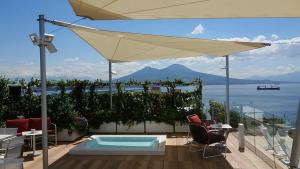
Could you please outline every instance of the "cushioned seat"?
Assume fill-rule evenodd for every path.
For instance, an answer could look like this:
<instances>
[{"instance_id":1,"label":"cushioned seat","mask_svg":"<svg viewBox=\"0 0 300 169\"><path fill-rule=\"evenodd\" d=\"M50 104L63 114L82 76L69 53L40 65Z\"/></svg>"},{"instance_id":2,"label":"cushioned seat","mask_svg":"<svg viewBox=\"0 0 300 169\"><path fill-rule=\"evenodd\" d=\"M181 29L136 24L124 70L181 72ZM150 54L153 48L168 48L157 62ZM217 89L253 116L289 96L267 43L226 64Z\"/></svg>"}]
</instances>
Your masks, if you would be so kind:
<instances>
[{"instance_id":1,"label":"cushioned seat","mask_svg":"<svg viewBox=\"0 0 300 169\"><path fill-rule=\"evenodd\" d=\"M42 119L40 118L29 118L29 128L32 129L38 130L42 130ZM51 120L48 116L47 121L47 128L50 129L50 131L52 131ZM48 131L49 134L49 130Z\"/></svg>"},{"instance_id":2,"label":"cushioned seat","mask_svg":"<svg viewBox=\"0 0 300 169\"><path fill-rule=\"evenodd\" d=\"M22 132L27 131L29 131L30 130L29 125L29 119L14 119L12 120L7 120L6 123L6 127L9 128L17 128L17 136L21 136L22 134Z\"/></svg>"},{"instance_id":3,"label":"cushioned seat","mask_svg":"<svg viewBox=\"0 0 300 169\"><path fill-rule=\"evenodd\" d=\"M216 122L213 120L201 120L197 114L191 114L193 115L189 115L188 114L187 119L190 124L199 124L204 125L207 129L211 130L209 129L212 129L211 124L213 124Z\"/></svg>"},{"instance_id":4,"label":"cushioned seat","mask_svg":"<svg viewBox=\"0 0 300 169\"><path fill-rule=\"evenodd\" d=\"M192 143L200 144L205 145L203 151L203 157L206 158L219 156L223 156L220 154L221 155L206 156L206 149L210 146L208 145L220 142L224 143L225 153L224 157L226 157L226 149L227 149L225 136L217 134L215 132L207 130L203 125L199 124L198 125L194 124L189 124L190 130L193 140L190 144L189 148L191 152L191 147Z\"/></svg>"},{"instance_id":5,"label":"cushioned seat","mask_svg":"<svg viewBox=\"0 0 300 169\"><path fill-rule=\"evenodd\" d=\"M42 130L42 119L40 118L30 118L28 119L19 119L7 120L6 123L6 127L13 128L17 128L17 136L22 136L22 132L26 131L30 131L32 129L38 130ZM51 122L51 118L49 117L48 116L47 120L48 136L54 137L54 143L56 146L57 142L56 129L56 125L52 123Z\"/></svg>"}]
</instances>

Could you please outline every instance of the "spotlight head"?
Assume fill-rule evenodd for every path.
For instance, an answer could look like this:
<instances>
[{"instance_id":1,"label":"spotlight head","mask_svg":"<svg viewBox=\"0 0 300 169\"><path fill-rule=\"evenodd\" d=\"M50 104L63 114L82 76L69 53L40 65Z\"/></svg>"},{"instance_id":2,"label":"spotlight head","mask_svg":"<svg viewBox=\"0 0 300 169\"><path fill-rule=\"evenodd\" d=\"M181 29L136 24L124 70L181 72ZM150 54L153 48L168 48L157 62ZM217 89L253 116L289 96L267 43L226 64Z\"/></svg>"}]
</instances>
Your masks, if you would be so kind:
<instances>
[{"instance_id":1,"label":"spotlight head","mask_svg":"<svg viewBox=\"0 0 300 169\"><path fill-rule=\"evenodd\" d=\"M53 40L54 39L54 35L45 33L43 38L43 42L47 43L51 43Z\"/></svg>"},{"instance_id":2,"label":"spotlight head","mask_svg":"<svg viewBox=\"0 0 300 169\"><path fill-rule=\"evenodd\" d=\"M52 45L53 38L54 40L54 35L45 33L42 39L40 39L36 33L33 33L29 35L29 36L31 40L34 45L44 45L50 53L54 53L58 51L57 50L53 44Z\"/></svg>"},{"instance_id":3,"label":"spotlight head","mask_svg":"<svg viewBox=\"0 0 300 169\"><path fill-rule=\"evenodd\" d=\"M36 33L33 33L29 35L29 36L31 40L34 45L38 45L39 43L39 38Z\"/></svg>"},{"instance_id":4,"label":"spotlight head","mask_svg":"<svg viewBox=\"0 0 300 169\"><path fill-rule=\"evenodd\" d=\"M51 53L56 53L57 51L57 50L53 44L52 43L48 43L46 46L47 50Z\"/></svg>"}]
</instances>

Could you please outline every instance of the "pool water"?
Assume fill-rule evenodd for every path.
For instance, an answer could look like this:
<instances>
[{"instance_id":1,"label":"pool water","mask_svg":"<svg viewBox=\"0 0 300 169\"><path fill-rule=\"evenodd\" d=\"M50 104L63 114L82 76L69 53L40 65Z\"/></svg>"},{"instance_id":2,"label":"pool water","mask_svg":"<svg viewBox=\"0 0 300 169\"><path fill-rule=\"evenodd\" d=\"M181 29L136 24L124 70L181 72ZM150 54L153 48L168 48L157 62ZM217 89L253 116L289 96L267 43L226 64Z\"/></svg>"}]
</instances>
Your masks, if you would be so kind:
<instances>
[{"instance_id":1,"label":"pool water","mask_svg":"<svg viewBox=\"0 0 300 169\"><path fill-rule=\"evenodd\" d=\"M165 153L166 135L91 135L90 138L84 141L77 145L69 151L69 154L74 155L164 155Z\"/></svg>"},{"instance_id":2,"label":"pool water","mask_svg":"<svg viewBox=\"0 0 300 169\"><path fill-rule=\"evenodd\" d=\"M129 148L153 148L157 146L158 142L157 138L155 137L96 137L90 141L84 146L87 148L120 148L124 149Z\"/></svg>"}]
</instances>

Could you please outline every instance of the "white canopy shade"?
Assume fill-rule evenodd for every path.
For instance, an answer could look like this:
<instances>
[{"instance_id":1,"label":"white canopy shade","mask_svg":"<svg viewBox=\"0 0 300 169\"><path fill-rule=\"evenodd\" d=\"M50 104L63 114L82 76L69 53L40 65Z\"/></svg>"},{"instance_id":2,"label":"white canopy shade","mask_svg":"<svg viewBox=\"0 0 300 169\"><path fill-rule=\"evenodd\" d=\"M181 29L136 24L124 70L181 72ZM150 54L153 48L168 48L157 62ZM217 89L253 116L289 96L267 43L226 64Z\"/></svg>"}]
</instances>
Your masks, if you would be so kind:
<instances>
[{"instance_id":1,"label":"white canopy shade","mask_svg":"<svg viewBox=\"0 0 300 169\"><path fill-rule=\"evenodd\" d=\"M55 21L55 24L67 27L74 32L100 53L108 60L112 62L125 62L129 61L152 60L175 58L202 56L222 56L263 47L271 45L265 43L243 42L224 41L190 38L183 38L168 36L151 35L131 33L107 31L105 30L99 30Z\"/></svg>"},{"instance_id":2,"label":"white canopy shade","mask_svg":"<svg viewBox=\"0 0 300 169\"><path fill-rule=\"evenodd\" d=\"M159 19L192 18L260 18L283 17L300 17L300 0L69 0L76 14L76 15L96 20L130 19Z\"/></svg>"}]
</instances>

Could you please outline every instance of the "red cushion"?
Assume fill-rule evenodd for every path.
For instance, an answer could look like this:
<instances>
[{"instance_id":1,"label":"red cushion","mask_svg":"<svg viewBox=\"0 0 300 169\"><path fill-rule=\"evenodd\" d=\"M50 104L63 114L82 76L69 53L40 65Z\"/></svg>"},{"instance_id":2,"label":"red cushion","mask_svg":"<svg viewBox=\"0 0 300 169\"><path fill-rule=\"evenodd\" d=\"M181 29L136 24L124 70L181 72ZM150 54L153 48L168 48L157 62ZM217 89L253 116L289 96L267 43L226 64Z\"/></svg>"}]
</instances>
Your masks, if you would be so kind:
<instances>
[{"instance_id":1,"label":"red cushion","mask_svg":"<svg viewBox=\"0 0 300 169\"><path fill-rule=\"evenodd\" d=\"M29 129L29 120L27 119L15 119L13 120L7 120L6 123L6 127L9 128L18 128L17 133L22 133L24 131L28 131Z\"/></svg>"},{"instance_id":2,"label":"red cushion","mask_svg":"<svg viewBox=\"0 0 300 169\"><path fill-rule=\"evenodd\" d=\"M51 135L55 134L54 130L48 130L48 134Z\"/></svg>"},{"instance_id":3,"label":"red cushion","mask_svg":"<svg viewBox=\"0 0 300 169\"><path fill-rule=\"evenodd\" d=\"M198 115L195 114L193 115L188 116L189 122L192 123L201 123L202 122Z\"/></svg>"},{"instance_id":4,"label":"red cushion","mask_svg":"<svg viewBox=\"0 0 300 169\"><path fill-rule=\"evenodd\" d=\"M41 118L29 118L29 128L31 129L42 130L42 122ZM52 128L51 127L51 120L48 116L47 121L48 129Z\"/></svg>"}]
</instances>

